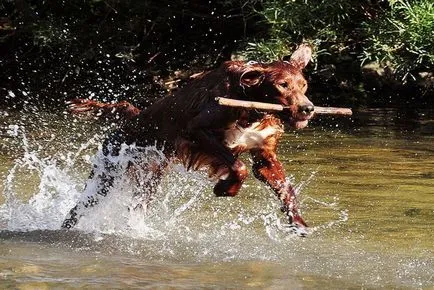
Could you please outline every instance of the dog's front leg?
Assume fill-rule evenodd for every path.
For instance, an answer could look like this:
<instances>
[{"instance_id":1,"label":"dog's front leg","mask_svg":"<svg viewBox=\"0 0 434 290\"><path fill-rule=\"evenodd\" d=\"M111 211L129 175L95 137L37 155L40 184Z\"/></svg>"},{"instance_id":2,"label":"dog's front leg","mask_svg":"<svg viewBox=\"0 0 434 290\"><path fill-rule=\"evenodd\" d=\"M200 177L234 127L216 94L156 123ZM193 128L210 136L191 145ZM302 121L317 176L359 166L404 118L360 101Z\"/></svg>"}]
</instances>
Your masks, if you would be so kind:
<instances>
[{"instance_id":1,"label":"dog's front leg","mask_svg":"<svg viewBox=\"0 0 434 290\"><path fill-rule=\"evenodd\" d=\"M215 186L213 191L216 196L236 196L248 174L247 168L243 162L235 158L231 151L219 142L210 130L200 129L195 132L195 139L201 148L205 148L202 150L216 159L213 163L220 164L219 167L226 167L228 174L223 178L221 178ZM219 169L214 171L220 171ZM220 170L224 172L226 170Z\"/></svg>"},{"instance_id":2,"label":"dog's front leg","mask_svg":"<svg viewBox=\"0 0 434 290\"><path fill-rule=\"evenodd\" d=\"M218 136L217 131L222 131L234 118L233 112L223 109L219 106L212 106L204 110L189 122L187 128L189 137L194 144L203 152L215 159L212 165L219 167L226 167L228 170L220 170L228 173L226 177L220 179L214 188L214 193L218 196L235 196L238 192L247 176L247 169L245 165L233 155L229 148L224 145L222 138ZM214 168L215 172L220 171L218 168Z\"/></svg>"},{"instance_id":3,"label":"dog's front leg","mask_svg":"<svg viewBox=\"0 0 434 290\"><path fill-rule=\"evenodd\" d=\"M274 150L258 149L253 149L251 153L253 160L253 172L256 178L262 181L271 187L278 197L282 204L282 211L288 216L290 224L293 224L297 227L307 227L307 226L300 214L297 202L296 192L292 185L287 181L283 167L281 163L277 158L277 156Z\"/></svg>"}]
</instances>

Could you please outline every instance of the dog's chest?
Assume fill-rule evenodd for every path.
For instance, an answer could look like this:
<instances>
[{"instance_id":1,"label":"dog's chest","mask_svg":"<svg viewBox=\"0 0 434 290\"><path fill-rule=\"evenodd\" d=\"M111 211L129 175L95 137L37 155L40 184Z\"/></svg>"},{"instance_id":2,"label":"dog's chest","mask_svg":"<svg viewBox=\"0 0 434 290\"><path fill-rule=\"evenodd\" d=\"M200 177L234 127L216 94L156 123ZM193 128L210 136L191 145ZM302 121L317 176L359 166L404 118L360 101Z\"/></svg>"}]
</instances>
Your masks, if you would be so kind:
<instances>
[{"instance_id":1,"label":"dog's chest","mask_svg":"<svg viewBox=\"0 0 434 290\"><path fill-rule=\"evenodd\" d=\"M263 148L271 142L275 142L280 137L283 132L283 125L279 119L271 115L266 115L261 119L245 127L237 123L232 124L225 132L225 137L224 141L226 146L232 150L239 153L245 151Z\"/></svg>"}]
</instances>

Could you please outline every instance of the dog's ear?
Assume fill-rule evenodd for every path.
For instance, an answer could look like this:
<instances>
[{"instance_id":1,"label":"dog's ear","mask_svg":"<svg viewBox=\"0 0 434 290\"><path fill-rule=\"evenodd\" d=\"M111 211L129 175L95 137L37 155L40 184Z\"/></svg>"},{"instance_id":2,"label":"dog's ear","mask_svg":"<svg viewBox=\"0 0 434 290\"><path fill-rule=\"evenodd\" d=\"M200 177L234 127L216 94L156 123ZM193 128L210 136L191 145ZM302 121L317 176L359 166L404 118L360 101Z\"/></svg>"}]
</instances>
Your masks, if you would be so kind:
<instances>
[{"instance_id":1,"label":"dog's ear","mask_svg":"<svg viewBox=\"0 0 434 290\"><path fill-rule=\"evenodd\" d=\"M241 74L240 80L240 84L243 86L248 87L257 86L261 84L264 79L265 75L263 69L258 67L259 68L255 68L247 70Z\"/></svg>"},{"instance_id":2,"label":"dog's ear","mask_svg":"<svg viewBox=\"0 0 434 290\"><path fill-rule=\"evenodd\" d=\"M291 56L289 61L298 68L300 69L304 69L307 65L311 59L312 55L312 51L311 47L307 44L301 44L297 49Z\"/></svg>"}]
</instances>

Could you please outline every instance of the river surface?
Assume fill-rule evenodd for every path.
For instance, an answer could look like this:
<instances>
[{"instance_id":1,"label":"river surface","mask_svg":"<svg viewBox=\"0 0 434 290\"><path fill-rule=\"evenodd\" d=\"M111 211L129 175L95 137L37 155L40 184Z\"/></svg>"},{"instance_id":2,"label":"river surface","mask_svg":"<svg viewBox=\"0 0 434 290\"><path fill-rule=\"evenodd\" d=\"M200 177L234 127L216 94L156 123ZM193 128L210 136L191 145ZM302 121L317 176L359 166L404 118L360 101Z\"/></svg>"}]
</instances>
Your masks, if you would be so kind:
<instances>
[{"instance_id":1,"label":"river surface","mask_svg":"<svg viewBox=\"0 0 434 290\"><path fill-rule=\"evenodd\" d=\"M213 196L211 183L203 172L187 172L178 164L169 168L146 215L128 209L126 203L131 193L131 183L119 183L103 203L83 218L73 231L60 230L60 225L67 212L79 198L90 170L93 157L107 129L94 120L83 121L64 114L0 112L0 288L25 289L79 288L142 289L357 289L365 288L434 289L434 111L420 111L374 110L357 111L353 118L328 118L313 122L311 127L297 132L287 131L280 145L279 156L294 184L298 186L303 214L311 229L307 238L294 237L283 229L278 204L270 190L251 176L235 198L217 198Z\"/></svg>"}]
</instances>

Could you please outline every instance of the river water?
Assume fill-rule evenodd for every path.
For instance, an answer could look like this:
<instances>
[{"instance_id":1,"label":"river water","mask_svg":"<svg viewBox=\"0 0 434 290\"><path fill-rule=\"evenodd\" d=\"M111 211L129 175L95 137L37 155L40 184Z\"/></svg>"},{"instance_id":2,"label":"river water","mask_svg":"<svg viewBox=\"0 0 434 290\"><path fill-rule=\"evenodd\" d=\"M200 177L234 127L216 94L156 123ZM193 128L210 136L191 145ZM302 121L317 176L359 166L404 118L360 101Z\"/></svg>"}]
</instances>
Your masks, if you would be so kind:
<instances>
[{"instance_id":1,"label":"river water","mask_svg":"<svg viewBox=\"0 0 434 290\"><path fill-rule=\"evenodd\" d=\"M81 220L73 231L60 230L60 225L66 213L78 199L88 175L93 157L107 129L94 120L82 121L65 114L0 112L0 288L26 289L79 288L197 289L201 288L234 289L287 289L434 288L434 115L432 111L402 111L382 109L359 111L351 118L329 118L313 122L312 127L296 132L286 133L279 149L279 156L291 178L299 189L303 216L310 226L310 234L305 238L293 236L282 229L278 204L270 191L251 176L236 198L215 198L212 193L212 184L202 172L187 172L177 164L170 167L146 215L128 209L126 203L130 198L131 184L126 181L118 183L109 197Z\"/></svg>"}]
</instances>

